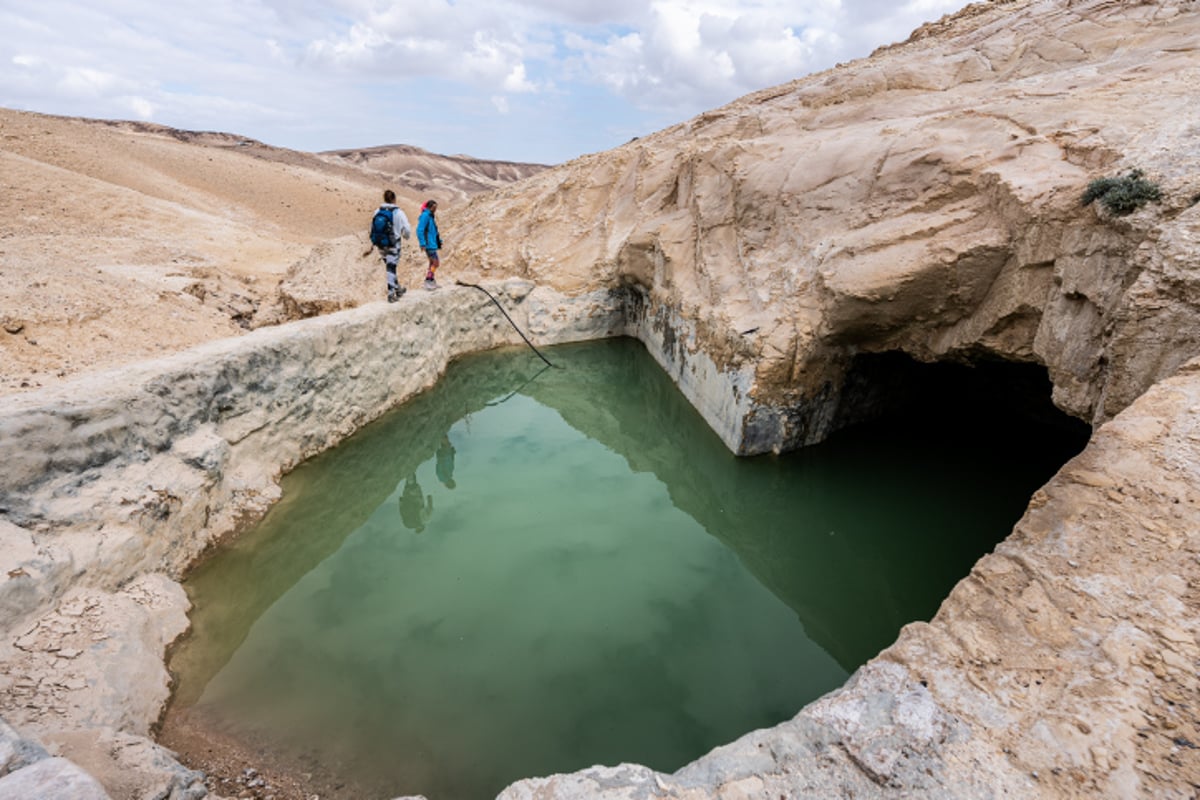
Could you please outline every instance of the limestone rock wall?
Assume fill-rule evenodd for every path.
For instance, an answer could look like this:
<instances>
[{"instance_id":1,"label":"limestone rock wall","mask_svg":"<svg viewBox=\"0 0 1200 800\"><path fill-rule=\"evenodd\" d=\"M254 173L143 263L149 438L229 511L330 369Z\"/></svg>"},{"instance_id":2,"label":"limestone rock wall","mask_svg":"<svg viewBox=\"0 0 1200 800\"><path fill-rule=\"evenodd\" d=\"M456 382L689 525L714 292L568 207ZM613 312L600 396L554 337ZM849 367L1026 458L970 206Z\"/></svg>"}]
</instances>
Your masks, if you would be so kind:
<instances>
[{"instance_id":1,"label":"limestone rock wall","mask_svg":"<svg viewBox=\"0 0 1200 800\"><path fill-rule=\"evenodd\" d=\"M471 233L456 237L447 259L487 274L520 274L569 293L616 285L639 287L646 299L646 316L691 331L684 346L746 392L734 423L702 407L712 426L738 429L728 439L739 453L786 449L824 438L837 414L840 380L853 353L899 349L923 360L993 357L1045 364L1061 408L1089 422L1101 423L1200 350L1194 304L1200 230L1200 150L1195 145L1200 64L1195 44L1200 12L1189 0L1143 3L1037 1L982 3L870 58L763 92L606 153L580 159L474 201L452 224ZM1120 220L1079 203L1088 181L1137 167L1162 186L1164 201ZM666 338L654 348L663 363L679 362L679 339Z\"/></svg>"},{"instance_id":2,"label":"limestone rock wall","mask_svg":"<svg viewBox=\"0 0 1200 800\"><path fill-rule=\"evenodd\" d=\"M202 775L179 765L168 751L141 737L106 730L97 737L93 732L83 731L64 734L55 742L44 744L35 738L24 736L0 719L0 800L124 800L128 798L160 798L164 800L199 800L208 795ZM51 754L50 748L68 753L70 757Z\"/></svg>"},{"instance_id":3,"label":"limestone rock wall","mask_svg":"<svg viewBox=\"0 0 1200 800\"><path fill-rule=\"evenodd\" d=\"M292 325L257 331L240 340L221 340L168 358L85 377L52 392L15 398L0 411L0 444L7 456L0 497L11 552L46 582L63 580L52 564L74 560L94 585L115 585L138 571L161 570L177 575L215 536L233 529L242 516L261 512L277 495L278 477L305 458L329 447L402 400L431 385L454 356L522 341L485 295L465 286L413 294L392 307L378 303ZM625 329L623 295L604 291L569 299L516 279L491 288L517 322L547 343L622 334ZM0 598L14 617L38 605L43 592L15 585L0 587ZM103 545L73 543L71 531L82 526L102 532ZM181 529L195 532L181 540Z\"/></svg>"}]
</instances>

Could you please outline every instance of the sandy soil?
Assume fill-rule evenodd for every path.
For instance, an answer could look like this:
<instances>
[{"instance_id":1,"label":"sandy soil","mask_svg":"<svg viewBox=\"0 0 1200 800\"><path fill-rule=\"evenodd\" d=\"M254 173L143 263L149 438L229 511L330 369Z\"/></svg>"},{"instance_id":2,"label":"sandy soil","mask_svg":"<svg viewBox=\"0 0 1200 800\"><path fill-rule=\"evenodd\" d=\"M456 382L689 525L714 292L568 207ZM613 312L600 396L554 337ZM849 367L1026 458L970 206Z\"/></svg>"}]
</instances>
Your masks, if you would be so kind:
<instances>
[{"instance_id":1,"label":"sandy soil","mask_svg":"<svg viewBox=\"0 0 1200 800\"><path fill-rule=\"evenodd\" d=\"M384 188L394 188L414 225L422 200L434 196L445 211L468 196L541 169L534 165L495 164L462 157L444 157L401 146L326 154L302 153L275 148L231 134L186 132L138 123L107 123L0 109L0 395L48 386L76 374L166 354L279 321L275 292L290 266L308 257L315 245L350 234L363 235ZM378 258L362 258L353 267L383 284Z\"/></svg>"},{"instance_id":2,"label":"sandy soil","mask_svg":"<svg viewBox=\"0 0 1200 800\"><path fill-rule=\"evenodd\" d=\"M370 788L348 783L348 777L307 758L304 754L288 756L225 734L215 726L189 712L172 710L168 713L156 738L159 743L178 753L187 767L205 772L207 788L218 797L253 798L257 800L311 800L315 796L323 800L360 800L385 795L371 792Z\"/></svg>"}]
</instances>

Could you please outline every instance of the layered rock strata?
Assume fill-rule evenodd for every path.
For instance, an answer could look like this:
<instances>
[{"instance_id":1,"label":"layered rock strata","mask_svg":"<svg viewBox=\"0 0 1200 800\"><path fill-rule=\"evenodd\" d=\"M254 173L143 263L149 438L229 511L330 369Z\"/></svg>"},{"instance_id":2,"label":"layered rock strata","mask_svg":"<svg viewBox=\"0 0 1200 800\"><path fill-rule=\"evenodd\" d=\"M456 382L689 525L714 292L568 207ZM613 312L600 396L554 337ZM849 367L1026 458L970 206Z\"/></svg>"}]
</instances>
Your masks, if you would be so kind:
<instances>
[{"instance_id":1,"label":"layered rock strata","mask_svg":"<svg viewBox=\"0 0 1200 800\"><path fill-rule=\"evenodd\" d=\"M1101 424L1200 350L1195 324L1200 235L1200 153L1193 134L1200 122L1199 11L1194 2L1129 3L1038 1L978 3L874 57L753 95L609 152L583 158L476 200L453 223L471 235L455 237L449 259L488 274L519 274L568 293L616 285L640 288L657 341L647 343L734 451L784 450L823 439L845 416L841 382L856 353L900 350L922 361L1004 359L1046 365L1059 407L1088 422ZM1079 202L1091 179L1125 173L1138 167L1162 187L1163 201L1122 219ZM707 383L729 400L712 406L695 388Z\"/></svg>"}]
</instances>

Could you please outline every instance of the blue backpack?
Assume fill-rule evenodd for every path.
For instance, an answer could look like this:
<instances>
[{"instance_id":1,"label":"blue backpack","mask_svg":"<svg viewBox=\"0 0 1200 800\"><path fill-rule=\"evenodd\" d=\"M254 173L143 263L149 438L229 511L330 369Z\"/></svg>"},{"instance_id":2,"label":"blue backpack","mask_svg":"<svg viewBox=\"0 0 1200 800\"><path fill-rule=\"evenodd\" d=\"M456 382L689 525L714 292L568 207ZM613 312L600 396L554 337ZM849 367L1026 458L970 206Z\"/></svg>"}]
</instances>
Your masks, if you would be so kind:
<instances>
[{"instance_id":1,"label":"blue backpack","mask_svg":"<svg viewBox=\"0 0 1200 800\"><path fill-rule=\"evenodd\" d=\"M370 230L370 240L373 245L382 249L389 249L395 245L395 240L393 232L393 208L379 208L373 217Z\"/></svg>"}]
</instances>

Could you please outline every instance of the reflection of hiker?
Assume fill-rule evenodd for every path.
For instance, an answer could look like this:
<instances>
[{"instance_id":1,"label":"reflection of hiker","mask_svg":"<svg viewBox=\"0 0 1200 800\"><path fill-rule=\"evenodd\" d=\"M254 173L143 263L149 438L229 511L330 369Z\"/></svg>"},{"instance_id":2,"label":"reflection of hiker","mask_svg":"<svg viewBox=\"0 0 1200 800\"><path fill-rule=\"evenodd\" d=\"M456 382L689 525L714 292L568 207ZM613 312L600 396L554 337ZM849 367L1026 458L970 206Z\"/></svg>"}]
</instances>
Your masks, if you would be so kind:
<instances>
[{"instance_id":1,"label":"reflection of hiker","mask_svg":"<svg viewBox=\"0 0 1200 800\"><path fill-rule=\"evenodd\" d=\"M417 225L417 237L419 245L426 253L429 263L424 285L426 289L434 289L438 288L435 277L436 271L440 265L438 252L441 247L441 238L439 234L436 219L437 201L430 199L423 205Z\"/></svg>"},{"instance_id":2,"label":"reflection of hiker","mask_svg":"<svg viewBox=\"0 0 1200 800\"><path fill-rule=\"evenodd\" d=\"M432 496L426 496L417 481L415 473L408 475L399 502L399 510L402 522L405 527L418 533L422 532L432 516L433 510L433 501Z\"/></svg>"},{"instance_id":3,"label":"reflection of hiker","mask_svg":"<svg viewBox=\"0 0 1200 800\"><path fill-rule=\"evenodd\" d=\"M375 213L371 223L370 238L372 245L378 248L384 261L387 277L388 302L395 302L404 294L405 288L399 285L396 272L400 252L401 238L409 238L411 234L410 224L404 212L395 205L396 194L389 188L384 193L384 202Z\"/></svg>"},{"instance_id":4,"label":"reflection of hiker","mask_svg":"<svg viewBox=\"0 0 1200 800\"><path fill-rule=\"evenodd\" d=\"M436 452L435 469L438 480L448 488L453 489L456 485L453 478L455 450L448 436L444 434Z\"/></svg>"}]
</instances>

